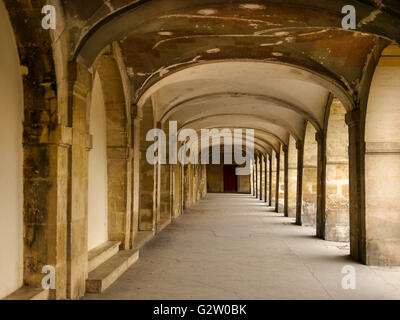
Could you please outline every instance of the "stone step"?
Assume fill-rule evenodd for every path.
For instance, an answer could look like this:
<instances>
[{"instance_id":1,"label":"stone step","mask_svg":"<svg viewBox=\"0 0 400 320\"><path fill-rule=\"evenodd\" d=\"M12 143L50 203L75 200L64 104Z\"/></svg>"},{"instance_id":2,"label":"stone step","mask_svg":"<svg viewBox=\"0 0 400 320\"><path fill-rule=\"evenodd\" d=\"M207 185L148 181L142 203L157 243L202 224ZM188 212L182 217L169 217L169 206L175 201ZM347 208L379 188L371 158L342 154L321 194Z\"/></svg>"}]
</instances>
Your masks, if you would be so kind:
<instances>
[{"instance_id":1,"label":"stone step","mask_svg":"<svg viewBox=\"0 0 400 320\"><path fill-rule=\"evenodd\" d=\"M154 232L152 231L139 231L136 236L134 243L134 249L138 250L139 249L149 242L151 240L154 238Z\"/></svg>"},{"instance_id":2,"label":"stone step","mask_svg":"<svg viewBox=\"0 0 400 320\"><path fill-rule=\"evenodd\" d=\"M164 230L167 226L171 224L171 219L161 219L160 222L158 232L160 232Z\"/></svg>"},{"instance_id":3,"label":"stone step","mask_svg":"<svg viewBox=\"0 0 400 320\"><path fill-rule=\"evenodd\" d=\"M10 295L3 299L6 300L48 300L49 298L49 290L47 290L40 288L34 288L26 286L24 286L19 289Z\"/></svg>"},{"instance_id":4,"label":"stone step","mask_svg":"<svg viewBox=\"0 0 400 320\"><path fill-rule=\"evenodd\" d=\"M88 272L90 272L119 252L119 247L121 243L120 241L108 241L100 245L89 251L88 256Z\"/></svg>"},{"instance_id":5,"label":"stone step","mask_svg":"<svg viewBox=\"0 0 400 320\"><path fill-rule=\"evenodd\" d=\"M139 250L124 250L119 252L112 257L108 260L89 273L88 278L86 281L86 291L89 293L102 293L113 283L131 266L138 260L139 256Z\"/></svg>"}]
</instances>

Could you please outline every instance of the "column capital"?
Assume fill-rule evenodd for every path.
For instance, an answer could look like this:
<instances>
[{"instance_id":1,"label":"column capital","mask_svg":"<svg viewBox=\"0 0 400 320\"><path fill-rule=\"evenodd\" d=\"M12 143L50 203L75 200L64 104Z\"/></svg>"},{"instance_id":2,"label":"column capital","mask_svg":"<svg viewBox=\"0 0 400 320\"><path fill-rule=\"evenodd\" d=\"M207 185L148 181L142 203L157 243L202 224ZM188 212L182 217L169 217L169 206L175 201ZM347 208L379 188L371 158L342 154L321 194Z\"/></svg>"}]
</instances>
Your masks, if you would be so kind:
<instances>
[{"instance_id":1,"label":"column capital","mask_svg":"<svg viewBox=\"0 0 400 320\"><path fill-rule=\"evenodd\" d=\"M357 108L348 112L345 117L345 121L348 126L351 127L359 124L361 120L361 112L359 108Z\"/></svg>"},{"instance_id":2,"label":"column capital","mask_svg":"<svg viewBox=\"0 0 400 320\"><path fill-rule=\"evenodd\" d=\"M287 153L288 151L288 146L287 145L283 145L282 149L283 151L283 152Z\"/></svg>"}]
</instances>

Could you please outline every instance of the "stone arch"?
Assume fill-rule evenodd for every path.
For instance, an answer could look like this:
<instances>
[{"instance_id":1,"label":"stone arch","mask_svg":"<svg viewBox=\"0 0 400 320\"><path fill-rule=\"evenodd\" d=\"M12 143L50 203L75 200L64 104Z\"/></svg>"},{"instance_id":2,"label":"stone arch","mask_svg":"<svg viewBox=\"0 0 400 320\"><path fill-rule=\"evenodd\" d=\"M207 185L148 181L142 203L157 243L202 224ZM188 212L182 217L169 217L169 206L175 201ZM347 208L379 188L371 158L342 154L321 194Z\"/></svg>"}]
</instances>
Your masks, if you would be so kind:
<instances>
[{"instance_id":1,"label":"stone arch","mask_svg":"<svg viewBox=\"0 0 400 320\"><path fill-rule=\"evenodd\" d=\"M100 78L98 72L96 72L94 78L89 111L89 132L92 138L91 149L89 153L88 174L88 250L94 249L108 240L108 184L107 161L107 129L106 110L104 99L104 94Z\"/></svg>"},{"instance_id":2,"label":"stone arch","mask_svg":"<svg viewBox=\"0 0 400 320\"><path fill-rule=\"evenodd\" d=\"M68 164L72 141L72 132L70 127L72 119L68 96L69 92L67 55L68 47L64 35L57 33L65 22L62 7L58 0L51 0L50 3L57 6L57 30L46 31L42 28L35 10L19 1L3 0L0 4L5 15L2 21L12 24L11 29L16 41L7 48L18 47L19 60L17 73L23 75L23 110L24 114L23 129L23 169L23 210L24 214L23 233L23 282L25 286L21 288L28 295L63 299L67 297L67 257L66 246L57 244L55 239L59 239L60 243L67 240L67 231L69 204L69 171ZM42 268L45 264L56 267L56 290L45 291L35 290L41 288ZM1 28L5 31L11 27ZM18 295L20 290L12 293ZM15 135L14 140L20 139Z\"/></svg>"},{"instance_id":3,"label":"stone arch","mask_svg":"<svg viewBox=\"0 0 400 320\"><path fill-rule=\"evenodd\" d=\"M361 213L361 217L351 217L351 235L355 249L359 250L359 256L368 265L400 265L400 193L400 131L399 127L400 111L400 50L399 46L391 45L384 50L377 66L372 80L366 112L365 125L365 216Z\"/></svg>"},{"instance_id":4,"label":"stone arch","mask_svg":"<svg viewBox=\"0 0 400 320\"><path fill-rule=\"evenodd\" d=\"M94 94L103 94L102 98L105 110L105 128L107 167L107 228L108 240L120 241L122 248L126 249L130 247L131 225L131 212L132 200L131 196L132 184L132 154L131 143L130 106L127 102L128 93L123 90L127 87L122 75L117 56L117 47L114 45L106 48L96 60L92 66L94 78L98 75L98 84L102 88L101 92L94 90L98 88L93 87L91 101L98 99ZM87 117L87 123L94 124L91 118ZM96 137L91 136L92 142L96 141ZM88 124L88 133L91 129ZM88 112L92 113L89 107Z\"/></svg>"},{"instance_id":5,"label":"stone arch","mask_svg":"<svg viewBox=\"0 0 400 320\"><path fill-rule=\"evenodd\" d=\"M22 286L23 282L23 160L22 132L23 114L23 87L18 53L13 29L10 22L7 10L1 0L0 5L0 40L2 44L0 51L0 92L1 103L0 108L0 117L1 121L0 130L0 151L2 155L0 161L0 200L2 204L2 211L0 215L0 298L7 296Z\"/></svg>"}]
</instances>

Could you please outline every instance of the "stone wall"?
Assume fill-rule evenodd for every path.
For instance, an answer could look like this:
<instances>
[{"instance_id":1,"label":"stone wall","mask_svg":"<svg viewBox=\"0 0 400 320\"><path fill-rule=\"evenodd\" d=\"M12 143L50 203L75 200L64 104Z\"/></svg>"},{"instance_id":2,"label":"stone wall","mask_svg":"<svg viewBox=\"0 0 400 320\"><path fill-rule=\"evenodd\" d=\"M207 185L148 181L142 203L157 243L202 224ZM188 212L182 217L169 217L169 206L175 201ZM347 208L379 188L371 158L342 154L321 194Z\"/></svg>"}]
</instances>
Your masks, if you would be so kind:
<instances>
[{"instance_id":1,"label":"stone wall","mask_svg":"<svg viewBox=\"0 0 400 320\"><path fill-rule=\"evenodd\" d=\"M348 132L345 120L345 110L342 104L336 98L332 104L330 110L330 114L327 131L326 148L326 181L325 236L325 240L338 241L349 241L349 178L348 155Z\"/></svg>"},{"instance_id":2,"label":"stone wall","mask_svg":"<svg viewBox=\"0 0 400 320\"><path fill-rule=\"evenodd\" d=\"M302 197L302 225L309 226L316 226L317 202L317 142L315 139L315 130L310 123L308 123L306 129L304 148L303 184L302 189L303 194Z\"/></svg>"},{"instance_id":3,"label":"stone wall","mask_svg":"<svg viewBox=\"0 0 400 320\"><path fill-rule=\"evenodd\" d=\"M205 166L205 172L207 179L207 192L212 193L220 193L224 192L223 164L209 164ZM244 175L242 176L237 176L237 185L239 193L249 193L252 191L250 190L251 186L250 175Z\"/></svg>"},{"instance_id":4,"label":"stone wall","mask_svg":"<svg viewBox=\"0 0 400 320\"><path fill-rule=\"evenodd\" d=\"M296 142L294 138L290 137L289 141L288 152L288 217L294 218L296 217L297 195L297 160L298 162L297 155Z\"/></svg>"},{"instance_id":5,"label":"stone wall","mask_svg":"<svg viewBox=\"0 0 400 320\"><path fill-rule=\"evenodd\" d=\"M278 212L283 213L284 213L285 205L285 155L284 148L285 147L281 146L280 153L279 176L279 199Z\"/></svg>"}]
</instances>

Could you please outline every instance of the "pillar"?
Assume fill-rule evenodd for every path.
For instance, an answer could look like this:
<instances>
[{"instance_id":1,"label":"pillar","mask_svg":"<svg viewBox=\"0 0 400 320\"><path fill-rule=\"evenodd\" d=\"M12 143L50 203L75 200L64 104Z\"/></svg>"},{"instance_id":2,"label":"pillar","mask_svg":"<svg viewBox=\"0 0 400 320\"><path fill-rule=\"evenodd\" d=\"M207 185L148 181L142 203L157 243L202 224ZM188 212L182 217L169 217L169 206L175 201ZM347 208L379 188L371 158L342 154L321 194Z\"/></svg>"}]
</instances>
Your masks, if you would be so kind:
<instances>
[{"instance_id":1,"label":"pillar","mask_svg":"<svg viewBox=\"0 0 400 320\"><path fill-rule=\"evenodd\" d=\"M278 212L280 213L284 213L285 207L285 147L287 146L281 145L280 151L279 166L279 185L278 183L279 191L279 199Z\"/></svg>"},{"instance_id":2,"label":"pillar","mask_svg":"<svg viewBox=\"0 0 400 320\"><path fill-rule=\"evenodd\" d=\"M269 172L269 176L268 183L269 181L268 188L268 203L269 207L272 207L272 179L273 175L272 162L272 157L273 151L269 157L268 163L269 165L269 169L268 174Z\"/></svg>"},{"instance_id":3,"label":"pillar","mask_svg":"<svg viewBox=\"0 0 400 320\"><path fill-rule=\"evenodd\" d=\"M296 143L297 155L297 174L296 207L296 224L298 225L302 225L302 213L303 191L303 176L304 146L304 142L302 141L297 141Z\"/></svg>"},{"instance_id":4,"label":"pillar","mask_svg":"<svg viewBox=\"0 0 400 320\"><path fill-rule=\"evenodd\" d=\"M280 186L280 153L276 153L276 167L275 190L275 212L279 212L279 204Z\"/></svg>"},{"instance_id":5,"label":"pillar","mask_svg":"<svg viewBox=\"0 0 400 320\"><path fill-rule=\"evenodd\" d=\"M141 136L142 118L137 113L137 106L132 104L131 110L132 114L133 134L133 183L132 181L133 189L133 197L131 225L131 246L136 247L138 239L140 212L140 187L141 175L140 171L141 167L140 159L141 155L140 141Z\"/></svg>"},{"instance_id":6,"label":"pillar","mask_svg":"<svg viewBox=\"0 0 400 320\"><path fill-rule=\"evenodd\" d=\"M289 152L288 146L284 146L283 148L284 154L284 216L287 217L288 217L288 208L289 200L288 181L289 161L289 155L288 150Z\"/></svg>"},{"instance_id":7,"label":"pillar","mask_svg":"<svg viewBox=\"0 0 400 320\"><path fill-rule=\"evenodd\" d=\"M318 144L317 159L318 157L317 164L317 204L316 225L316 229L317 237L321 239L325 239L325 225L326 221L325 212L325 200L326 192L325 194L326 184L326 140L324 135L321 131L316 133L316 139Z\"/></svg>"},{"instance_id":8,"label":"pillar","mask_svg":"<svg viewBox=\"0 0 400 320\"><path fill-rule=\"evenodd\" d=\"M339 100L334 99L331 106L326 138L326 189L325 212L325 240L334 241L349 242L349 171L348 162L348 130L345 121L346 110Z\"/></svg>"},{"instance_id":9,"label":"pillar","mask_svg":"<svg viewBox=\"0 0 400 320\"><path fill-rule=\"evenodd\" d=\"M152 231L153 233L156 231L157 211L157 170L157 166L149 163L146 158L147 149L155 142L150 141L146 141L146 136L148 131L154 128L153 114L151 101L147 101L143 107L140 134L140 153L139 158L140 164L140 168L139 172L140 176L140 186L139 193L140 191L139 224L139 231Z\"/></svg>"},{"instance_id":10,"label":"pillar","mask_svg":"<svg viewBox=\"0 0 400 320\"><path fill-rule=\"evenodd\" d=\"M318 178L318 146L315 134L315 130L311 124L307 123L304 145L304 150L303 155L304 159L303 168L303 176L302 183L303 181L302 194L302 225L315 227L316 225L317 208Z\"/></svg>"},{"instance_id":11,"label":"pillar","mask_svg":"<svg viewBox=\"0 0 400 320\"><path fill-rule=\"evenodd\" d=\"M259 185L258 180L259 174L258 175L259 168L259 164L258 159L259 157L257 153L255 160L255 197L258 198L258 193L259 193L258 187Z\"/></svg>"},{"instance_id":12,"label":"pillar","mask_svg":"<svg viewBox=\"0 0 400 320\"><path fill-rule=\"evenodd\" d=\"M55 299L67 299L67 288L68 270L66 242L71 240L71 236L68 232L68 228L71 224L71 211L67 209L71 203L69 184L71 178L70 163L72 140L72 128L63 124L48 122L46 114L57 111L57 95L49 86L42 90L35 90L33 95L25 95L25 112L23 140L24 146L24 187L23 191L24 199L24 246L23 250L24 260L24 284L33 287L40 287L44 275L41 272L44 265L53 265L56 270L56 290L50 290L50 298ZM25 89L32 90L34 86L27 87L25 83ZM36 96L44 93L44 97ZM31 102L26 100L36 98ZM87 232L83 232L83 239Z\"/></svg>"},{"instance_id":13,"label":"pillar","mask_svg":"<svg viewBox=\"0 0 400 320\"><path fill-rule=\"evenodd\" d=\"M256 189L255 185L256 181L256 155L253 161L252 179L252 193L254 197L256 195L255 191Z\"/></svg>"},{"instance_id":14,"label":"pillar","mask_svg":"<svg viewBox=\"0 0 400 320\"><path fill-rule=\"evenodd\" d=\"M263 155L260 154L259 159L259 200L262 201L263 193L263 160Z\"/></svg>"},{"instance_id":15,"label":"pillar","mask_svg":"<svg viewBox=\"0 0 400 320\"><path fill-rule=\"evenodd\" d=\"M276 205L276 188L277 182L276 184L277 170L276 172L277 166L276 162L277 158L277 155L275 151L274 150L272 157L272 180L271 185L272 183L271 193L272 203L271 205L274 209Z\"/></svg>"},{"instance_id":16,"label":"pillar","mask_svg":"<svg viewBox=\"0 0 400 320\"><path fill-rule=\"evenodd\" d=\"M267 203L268 201L268 154L266 154L264 158L264 170L265 174L264 175L264 202Z\"/></svg>"},{"instance_id":17,"label":"pillar","mask_svg":"<svg viewBox=\"0 0 400 320\"><path fill-rule=\"evenodd\" d=\"M350 255L356 260L366 263L366 240L365 217L362 205L363 198L361 181L364 176L363 167L364 169L364 163L362 157L363 152L361 140L360 123L360 109L355 109L346 114L346 124L348 125L349 133L349 184L350 214Z\"/></svg>"},{"instance_id":18,"label":"pillar","mask_svg":"<svg viewBox=\"0 0 400 320\"><path fill-rule=\"evenodd\" d=\"M291 136L289 140L288 153L288 168L287 172L288 180L287 184L288 196L288 217L292 218L296 217L297 193L297 159L296 140Z\"/></svg>"},{"instance_id":19,"label":"pillar","mask_svg":"<svg viewBox=\"0 0 400 320\"><path fill-rule=\"evenodd\" d=\"M172 208L171 204L172 194L173 191L171 187L172 179L171 180L172 174L172 168L169 163L169 150L168 146L165 151L166 151L166 156L167 164L159 164L159 172L160 174L158 191L159 189L159 209L158 207L160 219L159 224L163 224L164 222L172 220ZM169 141L169 124L167 121L162 127L166 135L166 140Z\"/></svg>"},{"instance_id":20,"label":"pillar","mask_svg":"<svg viewBox=\"0 0 400 320\"><path fill-rule=\"evenodd\" d=\"M86 289L86 284L88 260L88 241L87 237L88 223L88 154L91 144L91 140L87 132L87 96L91 86L91 75L85 67L77 63L70 63L69 67L70 81L70 98L69 102L72 110L72 131L71 168L70 203L67 218L68 224L67 231L67 298L74 299L84 296Z\"/></svg>"}]
</instances>

